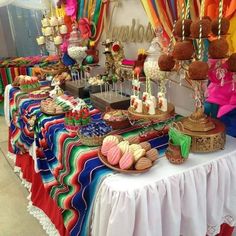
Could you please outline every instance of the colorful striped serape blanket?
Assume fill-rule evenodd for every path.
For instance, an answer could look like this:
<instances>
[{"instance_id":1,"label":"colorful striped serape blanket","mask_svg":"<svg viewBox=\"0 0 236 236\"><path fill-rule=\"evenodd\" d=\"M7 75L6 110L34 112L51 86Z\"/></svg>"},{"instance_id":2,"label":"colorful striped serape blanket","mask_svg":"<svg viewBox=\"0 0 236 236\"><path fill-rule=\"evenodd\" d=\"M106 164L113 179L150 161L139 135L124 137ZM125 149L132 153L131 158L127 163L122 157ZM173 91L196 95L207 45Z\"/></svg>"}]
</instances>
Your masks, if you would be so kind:
<instances>
[{"instance_id":1,"label":"colorful striped serape blanket","mask_svg":"<svg viewBox=\"0 0 236 236\"><path fill-rule=\"evenodd\" d=\"M26 94L20 92L13 88L10 91L10 113L13 114L18 110L17 119L12 115L11 129L12 135L12 142L15 152L19 153L23 150L27 152L34 141L36 145L36 162L37 170L40 174L45 188L49 191L50 195L61 209L65 227L69 235L88 235L91 211L96 193L102 181L110 175L116 173L103 165L98 156L98 149L89 147L81 144L77 135L68 132L64 126L64 116L49 116L44 114L40 111L39 102L28 99ZM161 156L168 144L168 137L166 134L162 136L145 136L141 137L142 141L147 140L150 142L152 147L158 148ZM142 130L141 127L133 127L119 132L123 137L138 136ZM26 118L33 114L37 115L37 122L33 130L29 130ZM88 100L91 115L93 120L101 119L101 112L93 107ZM154 125L157 128L161 128L166 122Z\"/></svg>"}]
</instances>

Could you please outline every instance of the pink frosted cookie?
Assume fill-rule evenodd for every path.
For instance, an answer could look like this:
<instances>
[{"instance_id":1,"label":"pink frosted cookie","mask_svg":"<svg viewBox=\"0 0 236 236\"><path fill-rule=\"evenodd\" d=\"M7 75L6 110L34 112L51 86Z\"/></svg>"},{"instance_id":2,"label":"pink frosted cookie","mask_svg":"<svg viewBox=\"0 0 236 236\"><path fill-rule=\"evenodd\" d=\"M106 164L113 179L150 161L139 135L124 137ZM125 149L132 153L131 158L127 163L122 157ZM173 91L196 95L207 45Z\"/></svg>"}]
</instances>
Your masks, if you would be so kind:
<instances>
[{"instance_id":1,"label":"pink frosted cookie","mask_svg":"<svg viewBox=\"0 0 236 236\"><path fill-rule=\"evenodd\" d=\"M116 144L115 146L111 148L108 152L107 157L108 162L112 165L116 165L118 164L120 160L122 155L121 150Z\"/></svg>"},{"instance_id":2,"label":"pink frosted cookie","mask_svg":"<svg viewBox=\"0 0 236 236\"><path fill-rule=\"evenodd\" d=\"M116 145L116 142L114 141L105 141L107 142L103 142L101 149L101 153L105 156L107 156L109 150Z\"/></svg>"},{"instance_id":3,"label":"pink frosted cookie","mask_svg":"<svg viewBox=\"0 0 236 236\"><path fill-rule=\"evenodd\" d=\"M126 152L121 158L119 162L120 169L125 170L130 169L132 166L134 162L134 160L133 156L131 152Z\"/></svg>"}]
</instances>

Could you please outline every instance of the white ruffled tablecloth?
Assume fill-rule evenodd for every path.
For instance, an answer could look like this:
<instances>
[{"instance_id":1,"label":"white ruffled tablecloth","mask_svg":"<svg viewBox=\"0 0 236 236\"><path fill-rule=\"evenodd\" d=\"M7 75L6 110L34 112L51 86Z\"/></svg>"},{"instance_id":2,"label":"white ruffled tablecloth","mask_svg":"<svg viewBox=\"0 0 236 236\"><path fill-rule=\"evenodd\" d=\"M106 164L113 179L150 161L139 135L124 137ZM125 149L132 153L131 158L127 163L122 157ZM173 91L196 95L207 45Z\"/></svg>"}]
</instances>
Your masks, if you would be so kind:
<instances>
[{"instance_id":1,"label":"white ruffled tablecloth","mask_svg":"<svg viewBox=\"0 0 236 236\"><path fill-rule=\"evenodd\" d=\"M156 165L147 173L136 175L118 174L107 177L102 184L97 194L92 218L91 231L91 236L195 236L216 235L220 230L221 223L227 223L234 227L236 223L236 139L227 136L226 146L224 150L208 154L190 154L189 160L185 163L179 166L170 164L165 157L160 159Z\"/></svg>"}]
</instances>

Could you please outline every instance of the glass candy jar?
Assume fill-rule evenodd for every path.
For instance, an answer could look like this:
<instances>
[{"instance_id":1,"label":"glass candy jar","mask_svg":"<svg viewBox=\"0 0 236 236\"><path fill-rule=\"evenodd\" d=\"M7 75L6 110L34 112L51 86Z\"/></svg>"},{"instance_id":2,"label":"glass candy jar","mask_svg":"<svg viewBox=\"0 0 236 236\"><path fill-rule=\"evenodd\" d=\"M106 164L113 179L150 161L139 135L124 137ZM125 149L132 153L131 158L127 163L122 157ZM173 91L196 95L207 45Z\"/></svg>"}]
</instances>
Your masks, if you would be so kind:
<instances>
[{"instance_id":1,"label":"glass candy jar","mask_svg":"<svg viewBox=\"0 0 236 236\"><path fill-rule=\"evenodd\" d=\"M81 38L80 33L76 26L74 24L72 27L72 31L70 34L68 49L68 54L72 59L76 60L77 64L82 65L82 62L86 55L87 46L85 46L87 42Z\"/></svg>"},{"instance_id":2,"label":"glass candy jar","mask_svg":"<svg viewBox=\"0 0 236 236\"><path fill-rule=\"evenodd\" d=\"M147 78L152 79L157 79L159 74L159 72L158 59L162 51L160 46L156 38L154 38L147 52L147 57L144 63L144 72Z\"/></svg>"}]
</instances>

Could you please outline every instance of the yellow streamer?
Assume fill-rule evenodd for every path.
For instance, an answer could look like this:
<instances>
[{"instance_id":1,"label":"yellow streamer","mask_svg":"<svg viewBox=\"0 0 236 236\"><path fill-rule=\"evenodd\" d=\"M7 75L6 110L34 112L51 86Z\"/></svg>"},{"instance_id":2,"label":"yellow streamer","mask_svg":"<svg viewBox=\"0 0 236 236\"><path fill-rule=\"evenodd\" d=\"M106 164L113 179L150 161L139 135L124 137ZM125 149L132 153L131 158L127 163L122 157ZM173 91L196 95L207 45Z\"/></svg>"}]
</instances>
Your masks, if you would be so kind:
<instances>
[{"instance_id":1,"label":"yellow streamer","mask_svg":"<svg viewBox=\"0 0 236 236\"><path fill-rule=\"evenodd\" d=\"M154 30L156 29L156 26L152 15L150 10L149 5L147 0L141 0L147 15L148 15L148 18Z\"/></svg>"}]
</instances>

